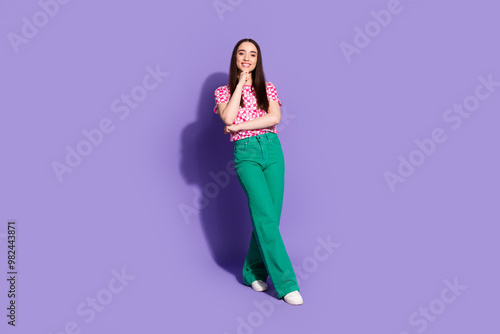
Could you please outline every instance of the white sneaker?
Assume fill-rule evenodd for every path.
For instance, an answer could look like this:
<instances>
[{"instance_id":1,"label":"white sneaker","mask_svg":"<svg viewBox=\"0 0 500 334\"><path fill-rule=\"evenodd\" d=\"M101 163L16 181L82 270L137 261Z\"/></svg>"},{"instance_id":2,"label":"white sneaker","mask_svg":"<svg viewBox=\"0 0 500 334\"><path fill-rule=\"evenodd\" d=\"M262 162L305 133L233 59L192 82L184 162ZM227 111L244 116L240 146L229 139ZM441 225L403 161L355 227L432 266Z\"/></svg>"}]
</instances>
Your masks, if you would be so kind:
<instances>
[{"instance_id":1,"label":"white sneaker","mask_svg":"<svg viewBox=\"0 0 500 334\"><path fill-rule=\"evenodd\" d=\"M257 280L251 283L251 285L252 289L259 292L266 291L268 288L267 284L263 281L261 280Z\"/></svg>"},{"instance_id":2,"label":"white sneaker","mask_svg":"<svg viewBox=\"0 0 500 334\"><path fill-rule=\"evenodd\" d=\"M300 291L292 291L283 297L285 302L292 305L299 305L303 304L303 299L299 292Z\"/></svg>"}]
</instances>

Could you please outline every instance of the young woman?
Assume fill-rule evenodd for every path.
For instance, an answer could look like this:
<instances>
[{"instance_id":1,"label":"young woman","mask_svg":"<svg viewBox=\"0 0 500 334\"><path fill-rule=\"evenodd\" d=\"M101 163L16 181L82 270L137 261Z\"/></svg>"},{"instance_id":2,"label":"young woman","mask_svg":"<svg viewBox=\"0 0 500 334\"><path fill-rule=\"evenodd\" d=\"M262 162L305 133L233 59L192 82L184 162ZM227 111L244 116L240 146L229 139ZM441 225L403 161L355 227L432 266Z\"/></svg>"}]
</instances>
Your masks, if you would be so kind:
<instances>
[{"instance_id":1,"label":"young woman","mask_svg":"<svg viewBox=\"0 0 500 334\"><path fill-rule=\"evenodd\" d=\"M260 46L253 39L241 39L234 48L231 59L228 85L219 87L215 91L215 105L214 112L219 114L225 125L224 133L230 134L230 141L234 141L234 159L235 167L240 184L247 195L253 230L247 255L243 267L243 278L245 285L250 286L257 291L265 291L267 287L266 280L269 275L277 292L277 297L292 305L301 305L303 300L300 294L295 274L280 234L279 227L284 191L284 158L276 127L280 120L280 102L275 86L270 82L265 82Z\"/></svg>"}]
</instances>

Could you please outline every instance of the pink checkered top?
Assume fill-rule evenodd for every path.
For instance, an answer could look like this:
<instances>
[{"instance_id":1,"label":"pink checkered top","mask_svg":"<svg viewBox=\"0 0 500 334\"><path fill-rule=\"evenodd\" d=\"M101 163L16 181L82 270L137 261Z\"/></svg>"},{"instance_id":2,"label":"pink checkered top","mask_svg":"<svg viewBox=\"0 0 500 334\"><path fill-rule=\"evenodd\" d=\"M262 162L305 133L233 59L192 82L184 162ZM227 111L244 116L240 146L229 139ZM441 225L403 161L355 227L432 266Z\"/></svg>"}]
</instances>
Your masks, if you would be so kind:
<instances>
[{"instance_id":1,"label":"pink checkered top","mask_svg":"<svg viewBox=\"0 0 500 334\"><path fill-rule=\"evenodd\" d=\"M242 96L244 103L244 107L240 107L236 118L233 124L239 124L247 121L252 120L267 114L267 112L261 109L257 109L257 103L254 86L244 85L242 91ZM244 130L230 134L230 141L234 141L261 134L269 132L277 133L276 126L272 126L267 128L251 130ZM230 99L230 94L229 85L218 87L215 91L215 106L213 111L218 114L218 105L221 103L228 103ZM266 82L266 89L269 102L270 101L278 101L279 105L282 105L277 93L276 87L270 82Z\"/></svg>"}]
</instances>

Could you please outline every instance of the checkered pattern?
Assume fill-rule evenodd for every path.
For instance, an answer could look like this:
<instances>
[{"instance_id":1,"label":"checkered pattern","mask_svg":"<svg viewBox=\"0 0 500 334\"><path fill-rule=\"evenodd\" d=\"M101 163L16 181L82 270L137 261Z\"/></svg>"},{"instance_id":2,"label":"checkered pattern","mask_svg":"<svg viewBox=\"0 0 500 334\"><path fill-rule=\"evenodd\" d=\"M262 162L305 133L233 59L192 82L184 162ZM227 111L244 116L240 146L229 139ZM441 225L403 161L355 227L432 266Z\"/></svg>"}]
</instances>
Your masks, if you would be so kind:
<instances>
[{"instance_id":1,"label":"checkered pattern","mask_svg":"<svg viewBox=\"0 0 500 334\"><path fill-rule=\"evenodd\" d=\"M254 86L243 86L242 95L244 103L244 107L240 107L236 118L234 124L239 124L265 115L267 112L257 108L257 102ZM234 133L230 133L230 141L234 141L269 132L277 133L276 126L272 126L264 129L246 130ZM215 98L215 106L213 111L218 114L218 105L221 103L228 103L230 99L229 85L221 86L216 89L214 94ZM278 96L276 88L271 82L266 82L266 89L269 102L270 101L278 101L280 107L282 104Z\"/></svg>"}]
</instances>

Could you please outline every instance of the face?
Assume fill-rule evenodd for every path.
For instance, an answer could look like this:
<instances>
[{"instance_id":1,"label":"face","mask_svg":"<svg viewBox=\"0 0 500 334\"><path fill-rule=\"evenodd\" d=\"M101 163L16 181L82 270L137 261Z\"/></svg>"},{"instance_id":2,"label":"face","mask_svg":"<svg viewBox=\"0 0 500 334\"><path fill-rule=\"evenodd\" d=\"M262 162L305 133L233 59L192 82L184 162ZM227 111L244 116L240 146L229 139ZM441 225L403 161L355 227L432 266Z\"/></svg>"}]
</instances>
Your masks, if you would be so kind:
<instances>
[{"instance_id":1,"label":"face","mask_svg":"<svg viewBox=\"0 0 500 334\"><path fill-rule=\"evenodd\" d=\"M257 61L257 49L253 43L249 42L242 42L238 48L236 55L236 60L237 66L240 71L247 71L251 72L255 69Z\"/></svg>"}]
</instances>

